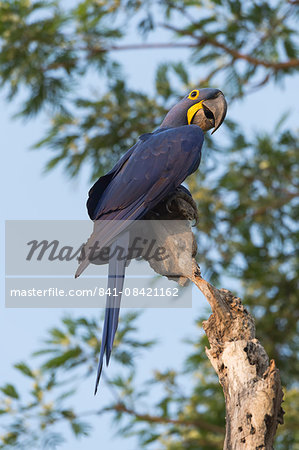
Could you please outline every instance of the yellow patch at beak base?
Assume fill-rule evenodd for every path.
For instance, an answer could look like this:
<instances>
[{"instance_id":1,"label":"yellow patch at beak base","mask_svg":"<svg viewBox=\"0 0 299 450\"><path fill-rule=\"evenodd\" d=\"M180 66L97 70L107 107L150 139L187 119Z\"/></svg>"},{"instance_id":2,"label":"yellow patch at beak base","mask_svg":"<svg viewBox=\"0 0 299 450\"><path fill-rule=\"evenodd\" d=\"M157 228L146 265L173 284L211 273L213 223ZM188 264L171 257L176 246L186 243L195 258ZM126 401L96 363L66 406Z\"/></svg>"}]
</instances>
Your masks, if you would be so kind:
<instances>
[{"instance_id":1,"label":"yellow patch at beak base","mask_svg":"<svg viewBox=\"0 0 299 450\"><path fill-rule=\"evenodd\" d=\"M202 104L203 102L203 100L193 105L188 109L187 113L187 117L188 125L190 125L194 116L198 110L203 108Z\"/></svg>"}]
</instances>

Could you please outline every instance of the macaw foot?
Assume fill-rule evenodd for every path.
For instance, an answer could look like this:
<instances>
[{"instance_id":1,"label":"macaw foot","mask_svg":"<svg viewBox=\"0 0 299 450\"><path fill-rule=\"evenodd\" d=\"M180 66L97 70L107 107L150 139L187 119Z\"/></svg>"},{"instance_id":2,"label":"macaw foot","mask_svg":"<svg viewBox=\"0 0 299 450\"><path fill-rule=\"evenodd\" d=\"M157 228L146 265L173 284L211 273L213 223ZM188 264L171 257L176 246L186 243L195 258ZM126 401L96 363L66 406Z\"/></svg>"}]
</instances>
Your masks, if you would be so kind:
<instances>
[{"instance_id":1,"label":"macaw foot","mask_svg":"<svg viewBox=\"0 0 299 450\"><path fill-rule=\"evenodd\" d=\"M182 187L179 187L164 200L165 204L165 207L169 214L173 215L176 217L192 221L194 226L198 225L199 220L197 208L196 204L191 195L187 189L182 189Z\"/></svg>"},{"instance_id":2,"label":"macaw foot","mask_svg":"<svg viewBox=\"0 0 299 450\"><path fill-rule=\"evenodd\" d=\"M146 214L143 218L145 220L187 220L193 222L193 226L197 225L198 221L198 215L197 208L196 204L193 199L190 192L183 186L179 186L157 205Z\"/></svg>"},{"instance_id":3,"label":"macaw foot","mask_svg":"<svg viewBox=\"0 0 299 450\"><path fill-rule=\"evenodd\" d=\"M171 256L163 260L149 259L147 260L154 271L177 282L182 286L186 285L192 274L192 259L197 255L197 245L195 237L191 230L191 226L198 222L197 207L189 191L182 186L179 186L146 215L145 219L150 221L148 235L153 236L157 246L166 249L166 254ZM141 233L145 232L146 224L143 224Z\"/></svg>"}]
</instances>

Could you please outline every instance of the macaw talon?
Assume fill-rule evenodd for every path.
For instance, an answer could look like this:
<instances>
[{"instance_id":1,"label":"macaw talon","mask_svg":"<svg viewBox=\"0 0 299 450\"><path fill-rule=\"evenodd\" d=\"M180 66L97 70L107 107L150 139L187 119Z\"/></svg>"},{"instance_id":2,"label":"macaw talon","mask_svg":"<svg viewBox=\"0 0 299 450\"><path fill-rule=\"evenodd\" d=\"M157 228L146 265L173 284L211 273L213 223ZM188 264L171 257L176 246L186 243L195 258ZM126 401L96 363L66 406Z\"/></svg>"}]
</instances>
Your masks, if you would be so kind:
<instances>
[{"instance_id":1,"label":"macaw talon","mask_svg":"<svg viewBox=\"0 0 299 450\"><path fill-rule=\"evenodd\" d=\"M171 214L178 214L183 217L187 220L193 221L193 226L198 225L199 221L198 213L196 204L191 196L185 192L180 189L178 189L168 197L165 201L165 206L167 211Z\"/></svg>"}]
</instances>

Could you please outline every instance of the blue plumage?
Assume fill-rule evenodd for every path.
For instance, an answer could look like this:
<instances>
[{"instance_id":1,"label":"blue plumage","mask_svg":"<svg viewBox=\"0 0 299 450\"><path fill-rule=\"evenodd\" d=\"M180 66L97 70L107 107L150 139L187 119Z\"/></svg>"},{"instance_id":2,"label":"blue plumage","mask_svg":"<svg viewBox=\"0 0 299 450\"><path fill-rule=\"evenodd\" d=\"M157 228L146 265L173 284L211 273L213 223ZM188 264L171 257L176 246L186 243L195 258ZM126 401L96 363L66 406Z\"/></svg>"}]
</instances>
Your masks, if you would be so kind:
<instances>
[{"instance_id":1,"label":"blue plumage","mask_svg":"<svg viewBox=\"0 0 299 450\"><path fill-rule=\"evenodd\" d=\"M122 292L124 281L126 261L127 260L119 261L115 258L112 258L109 264L108 289L112 294L107 297L106 306L104 325L102 334L102 338L100 354L95 387L95 395L96 393L102 370L104 356L106 353L106 365L108 366L111 354L114 339L118 324L121 296L118 292ZM112 253L117 245L123 248L127 248L129 244L129 233L125 232L113 242L111 249Z\"/></svg>"},{"instance_id":2,"label":"blue plumage","mask_svg":"<svg viewBox=\"0 0 299 450\"><path fill-rule=\"evenodd\" d=\"M94 221L108 214L110 218L122 219L131 214L131 206L142 204L139 214L143 215L155 205L198 167L200 160L200 153L204 138L202 130L194 125L161 130L147 135L145 140L140 139L137 144L125 159L122 165L116 168L110 182L99 198L97 194L98 203L93 212Z\"/></svg>"}]
</instances>

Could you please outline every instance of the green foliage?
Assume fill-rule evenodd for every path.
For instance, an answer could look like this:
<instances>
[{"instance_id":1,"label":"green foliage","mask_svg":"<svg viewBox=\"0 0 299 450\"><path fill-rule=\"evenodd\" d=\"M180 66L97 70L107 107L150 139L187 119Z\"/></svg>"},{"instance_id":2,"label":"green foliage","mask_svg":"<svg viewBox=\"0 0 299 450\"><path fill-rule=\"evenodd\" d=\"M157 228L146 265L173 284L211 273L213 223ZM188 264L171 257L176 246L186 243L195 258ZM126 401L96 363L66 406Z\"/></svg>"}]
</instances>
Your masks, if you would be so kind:
<instances>
[{"instance_id":1,"label":"green foliage","mask_svg":"<svg viewBox=\"0 0 299 450\"><path fill-rule=\"evenodd\" d=\"M45 347L34 353L34 365L39 364L35 370L23 363L16 364L15 368L23 374L28 381L24 380L24 385L29 389L27 394L23 388L21 395L17 392L16 387L11 384L7 384L1 387L0 408L2 434L0 444L0 448L18 447L25 448L53 448L64 440L59 427L62 421L68 424L76 437L88 436L91 428L90 424L80 417L102 414L108 407L86 413L78 410L72 406L76 393L81 386L83 381L90 376L94 379L97 363L99 348L98 336L101 331L96 324L101 321L93 319L64 317L60 328L49 329ZM139 314L131 313L124 317L118 331L116 343L122 342L121 348L117 345L114 357L124 367L133 365L132 348L135 356L149 348L153 345L153 341L144 341L136 339L136 320ZM55 355L49 358L48 354Z\"/></svg>"},{"instance_id":2,"label":"green foliage","mask_svg":"<svg viewBox=\"0 0 299 450\"><path fill-rule=\"evenodd\" d=\"M16 364L13 366L20 371L22 372L22 374L26 375L31 378L34 378L34 375L30 368L23 362Z\"/></svg>"},{"instance_id":3,"label":"green foliage","mask_svg":"<svg viewBox=\"0 0 299 450\"><path fill-rule=\"evenodd\" d=\"M63 8L63 2L53 1L6 0L0 3L0 83L7 88L9 101L21 90L27 92L27 98L18 114L26 117L34 115L45 107L53 117L53 123L46 137L36 147L47 145L56 153L46 167L51 169L61 162L71 176L76 175L84 163L97 169L91 173L92 179L102 173L135 141L137 136L157 126L160 122L161 116L176 96L183 93L191 80L202 87L213 84L225 86L225 95L231 98L243 96L252 89L265 84L271 79L279 80L283 74L290 74L298 69L296 41L296 5L278 1L257 3L228 1L214 2L214 8L205 8L205 2L171 1L154 2L143 2L131 0L116 0L104 1L86 0L74 3L73 8ZM181 62L167 62L157 69L156 86L158 97L148 98L147 93L140 93L127 87L118 65L113 58L113 49L126 50L127 45L123 40L136 12L140 18L136 31L142 35L159 31L159 27L171 31L176 40L184 39L179 45L190 47L192 51L187 71ZM87 90L85 81L92 71L94 78L93 84L102 88L93 92ZM175 73L183 85L179 84L177 89L173 89L173 76L169 77L169 71ZM183 25L177 29L176 20L179 14ZM166 16L163 23L157 16L158 11ZM199 80L194 79L194 73L200 74Z\"/></svg>"},{"instance_id":4,"label":"green foliage","mask_svg":"<svg viewBox=\"0 0 299 450\"><path fill-rule=\"evenodd\" d=\"M13 385L9 384L4 385L6 386L0 388L1 391L9 397L16 399L20 398L16 390Z\"/></svg>"},{"instance_id":5,"label":"green foliage","mask_svg":"<svg viewBox=\"0 0 299 450\"><path fill-rule=\"evenodd\" d=\"M86 0L74 2L70 8L61 1L4 0L0 2L0 82L9 100L27 97L17 114L29 118L45 109L51 118L46 136L34 146L41 151L47 145L54 155L47 165L47 170L62 164L70 176L76 176L85 164L91 168L91 179L108 171L122 153L135 143L138 136L159 126L165 112L177 97L193 86L217 86L223 90L230 103L271 82L279 82L299 70L297 30L298 5L292 1L178 0L148 1L130 0ZM222 286L229 286L231 281L256 318L257 334L271 358L275 358L285 386L285 425L279 429L276 445L278 450L296 448L299 444L298 428L296 423L299 401L296 377L298 370L298 341L296 334L299 307L296 287L298 232L296 227L298 186L298 137L295 130L289 129L287 116L268 133L261 131L252 136L246 135L241 126L226 118L226 140L219 148L213 139L205 139L209 152L200 171L189 179L189 186L198 205L200 216L198 228L199 262L206 276ZM222 449L224 422L224 404L221 389L204 352L207 341L198 328L198 336L190 345L190 355L181 367L162 373L158 370L141 386L137 381L136 353L148 351L154 342L142 342L136 338L136 314L122 316L113 356L123 370L106 382L114 394L109 403L90 415L112 414L122 436L137 434L141 447L173 449ZM65 317L60 325L50 330L44 347L35 351L34 364L21 362L14 366L28 383L28 392L9 383L1 387L0 415L3 432L0 448L57 448L64 439L57 424L67 423L75 436L86 436L90 431L85 412L74 406L77 392L83 381L95 373L100 345L97 319ZM127 42L127 31L134 25L140 38L136 45L147 52L144 39L167 29L172 37L167 46L189 48L188 63L170 59L165 48L165 61L157 69L153 95L133 89L114 57L114 50L126 51L131 46ZM93 89L88 88L92 75Z\"/></svg>"},{"instance_id":6,"label":"green foliage","mask_svg":"<svg viewBox=\"0 0 299 450\"><path fill-rule=\"evenodd\" d=\"M36 144L36 149L48 145L57 155L47 163L47 169L51 169L59 163L64 163L70 176L75 176L82 167L82 163L87 161L92 169L92 179L96 178L108 171L115 162L119 159L120 153L123 153L135 143L139 135L157 127L165 114L165 109L158 105L154 99L150 99L144 94L135 92L127 88L123 81L117 80L110 87L110 91L97 100L92 100L85 98L77 98L75 104L75 113L65 112L56 114L53 118L52 125L46 137Z\"/></svg>"}]
</instances>

